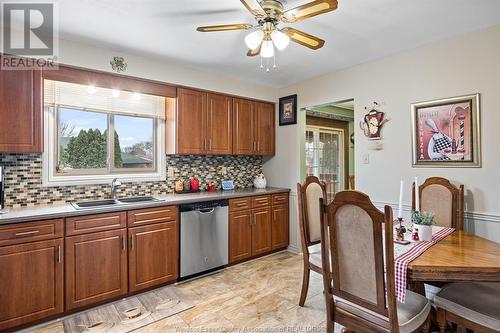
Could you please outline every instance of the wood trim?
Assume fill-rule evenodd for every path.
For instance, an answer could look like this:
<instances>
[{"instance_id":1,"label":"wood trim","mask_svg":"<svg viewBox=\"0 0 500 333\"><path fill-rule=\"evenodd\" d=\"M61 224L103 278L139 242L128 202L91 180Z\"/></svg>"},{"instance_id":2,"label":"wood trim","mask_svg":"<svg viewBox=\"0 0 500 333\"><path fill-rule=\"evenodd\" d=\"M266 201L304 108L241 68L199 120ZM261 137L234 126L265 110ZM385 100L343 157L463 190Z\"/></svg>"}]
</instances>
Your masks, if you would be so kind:
<instances>
[{"instance_id":1,"label":"wood trim","mask_svg":"<svg viewBox=\"0 0 500 333\"><path fill-rule=\"evenodd\" d=\"M58 70L43 70L43 77L45 79L87 85L93 85L99 87L147 94L168 97L177 97L177 90L176 86L161 82L113 73L97 70L60 64Z\"/></svg>"},{"instance_id":2,"label":"wood trim","mask_svg":"<svg viewBox=\"0 0 500 333\"><path fill-rule=\"evenodd\" d=\"M350 143L348 123L349 122L332 119L312 116L306 116L306 125L316 126L320 127L336 129L342 129L344 132L344 178L345 176L344 185L344 190L348 190L350 182L349 179L349 141Z\"/></svg>"}]
</instances>

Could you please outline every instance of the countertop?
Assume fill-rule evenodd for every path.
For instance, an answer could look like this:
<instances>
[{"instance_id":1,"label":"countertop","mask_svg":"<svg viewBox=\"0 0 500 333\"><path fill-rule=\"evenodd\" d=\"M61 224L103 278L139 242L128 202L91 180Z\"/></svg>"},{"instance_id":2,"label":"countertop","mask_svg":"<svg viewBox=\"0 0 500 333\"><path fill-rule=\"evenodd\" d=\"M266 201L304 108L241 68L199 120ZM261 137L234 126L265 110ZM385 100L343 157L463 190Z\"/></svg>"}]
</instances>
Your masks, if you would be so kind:
<instances>
[{"instance_id":1,"label":"countertop","mask_svg":"<svg viewBox=\"0 0 500 333\"><path fill-rule=\"evenodd\" d=\"M100 213L121 211L171 205L176 205L200 202L235 198L278 193L289 192L289 189L283 188L268 187L264 189L247 188L228 191L204 192L184 194L171 194L160 196L153 196L161 201L148 202L129 204L120 204L106 207L102 207L81 209L76 209L70 204L52 205L10 209L6 214L0 214L0 225L39 220L51 219L92 214Z\"/></svg>"}]
</instances>

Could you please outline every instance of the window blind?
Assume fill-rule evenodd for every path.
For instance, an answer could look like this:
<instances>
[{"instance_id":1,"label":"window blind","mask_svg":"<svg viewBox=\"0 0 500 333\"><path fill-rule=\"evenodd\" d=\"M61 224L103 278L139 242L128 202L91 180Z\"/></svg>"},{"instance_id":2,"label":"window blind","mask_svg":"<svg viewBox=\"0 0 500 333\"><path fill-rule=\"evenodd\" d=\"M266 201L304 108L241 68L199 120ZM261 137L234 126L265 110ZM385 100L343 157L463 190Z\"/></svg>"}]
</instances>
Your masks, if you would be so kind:
<instances>
[{"instance_id":1,"label":"window blind","mask_svg":"<svg viewBox=\"0 0 500 333\"><path fill-rule=\"evenodd\" d=\"M146 117L160 119L165 119L165 97L124 91L117 91L108 88L92 87L84 85L58 81L48 80L44 80L44 101L45 105L75 107L83 110L98 111L114 114Z\"/></svg>"}]
</instances>

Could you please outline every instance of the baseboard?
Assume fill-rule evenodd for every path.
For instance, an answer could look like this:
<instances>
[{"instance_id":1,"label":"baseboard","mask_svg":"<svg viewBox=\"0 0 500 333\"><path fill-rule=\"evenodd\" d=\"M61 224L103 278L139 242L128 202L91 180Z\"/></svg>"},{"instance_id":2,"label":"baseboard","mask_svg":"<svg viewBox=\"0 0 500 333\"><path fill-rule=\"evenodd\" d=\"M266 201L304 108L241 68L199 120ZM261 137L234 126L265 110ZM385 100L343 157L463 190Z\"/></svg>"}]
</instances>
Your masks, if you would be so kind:
<instances>
[{"instance_id":1,"label":"baseboard","mask_svg":"<svg viewBox=\"0 0 500 333\"><path fill-rule=\"evenodd\" d=\"M295 254L300 254L302 253L301 248L300 250L297 246L293 245L289 245L287 249L287 251L288 251Z\"/></svg>"}]
</instances>

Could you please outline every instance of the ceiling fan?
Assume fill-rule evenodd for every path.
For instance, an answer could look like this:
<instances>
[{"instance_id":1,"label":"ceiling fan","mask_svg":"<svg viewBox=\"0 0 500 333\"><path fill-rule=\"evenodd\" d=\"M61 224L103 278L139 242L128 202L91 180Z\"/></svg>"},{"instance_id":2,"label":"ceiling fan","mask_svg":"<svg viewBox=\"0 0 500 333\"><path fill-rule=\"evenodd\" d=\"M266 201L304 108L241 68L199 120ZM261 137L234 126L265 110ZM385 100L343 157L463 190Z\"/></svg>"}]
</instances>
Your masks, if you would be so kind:
<instances>
[{"instance_id":1,"label":"ceiling fan","mask_svg":"<svg viewBox=\"0 0 500 333\"><path fill-rule=\"evenodd\" d=\"M250 13L254 16L258 23L257 25L247 24L235 24L197 27L197 31L204 32L256 29L246 37L245 42L249 49L247 56L255 56L259 54L264 58L270 58L275 55L274 48L281 50L285 49L288 45L290 40L303 46L316 50L324 46L325 41L319 38L290 27L279 28L279 23L289 24L301 21L317 15L329 12L337 9L337 0L316 0L286 11L281 1L275 0L240 0Z\"/></svg>"}]
</instances>

